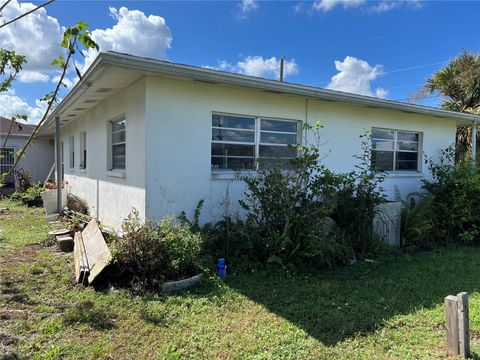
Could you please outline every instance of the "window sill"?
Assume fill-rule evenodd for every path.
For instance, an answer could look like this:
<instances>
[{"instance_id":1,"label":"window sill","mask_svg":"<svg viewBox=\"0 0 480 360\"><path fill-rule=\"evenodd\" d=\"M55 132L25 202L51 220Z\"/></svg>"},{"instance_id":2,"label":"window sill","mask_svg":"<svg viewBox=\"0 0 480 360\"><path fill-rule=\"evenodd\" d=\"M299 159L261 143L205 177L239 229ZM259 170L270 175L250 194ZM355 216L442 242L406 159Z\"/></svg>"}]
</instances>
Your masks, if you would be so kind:
<instances>
[{"instance_id":1,"label":"window sill","mask_svg":"<svg viewBox=\"0 0 480 360\"><path fill-rule=\"evenodd\" d=\"M122 178L126 178L126 172L121 170L109 170L111 171L107 171L106 175L108 176L106 177Z\"/></svg>"},{"instance_id":2,"label":"window sill","mask_svg":"<svg viewBox=\"0 0 480 360\"><path fill-rule=\"evenodd\" d=\"M85 174L87 172L86 169L87 168L80 168L79 170L78 168L78 173Z\"/></svg>"},{"instance_id":3,"label":"window sill","mask_svg":"<svg viewBox=\"0 0 480 360\"><path fill-rule=\"evenodd\" d=\"M386 178L424 178L424 174L421 172L387 172Z\"/></svg>"},{"instance_id":4,"label":"window sill","mask_svg":"<svg viewBox=\"0 0 480 360\"><path fill-rule=\"evenodd\" d=\"M241 176L254 174L257 172L252 170L252 171L237 172L233 171L212 171L211 174L211 178L214 180L241 180Z\"/></svg>"}]
</instances>

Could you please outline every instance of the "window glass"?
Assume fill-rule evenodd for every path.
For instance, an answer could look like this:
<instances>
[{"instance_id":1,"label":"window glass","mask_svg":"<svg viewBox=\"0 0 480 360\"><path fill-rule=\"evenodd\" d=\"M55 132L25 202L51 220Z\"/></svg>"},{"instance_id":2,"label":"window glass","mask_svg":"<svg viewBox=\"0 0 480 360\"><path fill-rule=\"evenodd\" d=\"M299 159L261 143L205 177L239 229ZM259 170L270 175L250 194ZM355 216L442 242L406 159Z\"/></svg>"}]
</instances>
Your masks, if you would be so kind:
<instances>
[{"instance_id":1,"label":"window glass","mask_svg":"<svg viewBox=\"0 0 480 360\"><path fill-rule=\"evenodd\" d=\"M213 114L212 119L211 169L252 170L263 167L260 163L267 163L271 166L278 166L285 167L288 160L295 157L297 153L296 147L289 146L289 144L297 144L299 123L295 121L272 120L241 116Z\"/></svg>"},{"instance_id":2,"label":"window glass","mask_svg":"<svg viewBox=\"0 0 480 360\"><path fill-rule=\"evenodd\" d=\"M292 146L285 147L283 146L276 146L260 145L259 153L260 157L275 157L294 158L296 155L296 148Z\"/></svg>"},{"instance_id":3,"label":"window glass","mask_svg":"<svg viewBox=\"0 0 480 360\"><path fill-rule=\"evenodd\" d=\"M295 144L297 141L297 135L295 134L288 134L282 133L268 132L262 131L261 134L261 143L265 143L286 144Z\"/></svg>"},{"instance_id":4,"label":"window glass","mask_svg":"<svg viewBox=\"0 0 480 360\"><path fill-rule=\"evenodd\" d=\"M404 132L398 131L397 134L397 140L411 141L418 142L418 138L419 134L417 133L408 132Z\"/></svg>"},{"instance_id":5,"label":"window glass","mask_svg":"<svg viewBox=\"0 0 480 360\"><path fill-rule=\"evenodd\" d=\"M70 168L74 168L75 166L75 151L74 136L70 136L69 141L69 149L70 153L69 164Z\"/></svg>"},{"instance_id":6,"label":"window glass","mask_svg":"<svg viewBox=\"0 0 480 360\"><path fill-rule=\"evenodd\" d=\"M371 160L373 169L388 171L419 171L419 144L420 134L413 132L399 131L384 129L372 129L372 156Z\"/></svg>"},{"instance_id":7,"label":"window glass","mask_svg":"<svg viewBox=\"0 0 480 360\"><path fill-rule=\"evenodd\" d=\"M375 150L392 150L393 152L394 142L393 140L388 140L372 139L372 148Z\"/></svg>"},{"instance_id":8,"label":"window glass","mask_svg":"<svg viewBox=\"0 0 480 360\"><path fill-rule=\"evenodd\" d=\"M250 129L255 130L255 118L222 115L218 115L214 114L212 117L212 126L215 127L236 128L243 129Z\"/></svg>"},{"instance_id":9,"label":"window glass","mask_svg":"<svg viewBox=\"0 0 480 360\"><path fill-rule=\"evenodd\" d=\"M255 132L253 131L234 130L220 129L212 128L212 140L221 141L244 142L254 142L255 138Z\"/></svg>"},{"instance_id":10,"label":"window glass","mask_svg":"<svg viewBox=\"0 0 480 360\"><path fill-rule=\"evenodd\" d=\"M80 163L79 167L82 169L85 169L86 167L87 156L86 141L86 134L85 132L81 132L80 135Z\"/></svg>"},{"instance_id":11,"label":"window glass","mask_svg":"<svg viewBox=\"0 0 480 360\"><path fill-rule=\"evenodd\" d=\"M261 122L261 131L266 130L284 132L296 133L297 131L297 123L295 122L290 121L268 120L262 119Z\"/></svg>"},{"instance_id":12,"label":"window glass","mask_svg":"<svg viewBox=\"0 0 480 360\"><path fill-rule=\"evenodd\" d=\"M394 130L378 129L373 129L372 132L372 138L375 139L388 139L393 140L394 138Z\"/></svg>"},{"instance_id":13,"label":"window glass","mask_svg":"<svg viewBox=\"0 0 480 360\"><path fill-rule=\"evenodd\" d=\"M111 130L112 128L111 139L112 149L111 166L112 170L121 170L125 169L126 163L126 119L122 119L117 121L112 122Z\"/></svg>"},{"instance_id":14,"label":"window glass","mask_svg":"<svg viewBox=\"0 0 480 360\"><path fill-rule=\"evenodd\" d=\"M255 147L252 145L242 145L230 144L212 143L212 147L211 151L212 157L213 155L222 156L247 156L254 157L255 151Z\"/></svg>"},{"instance_id":15,"label":"window glass","mask_svg":"<svg viewBox=\"0 0 480 360\"><path fill-rule=\"evenodd\" d=\"M377 170L388 171L392 171L393 169L393 160L394 152L392 151L372 151L372 166Z\"/></svg>"}]
</instances>

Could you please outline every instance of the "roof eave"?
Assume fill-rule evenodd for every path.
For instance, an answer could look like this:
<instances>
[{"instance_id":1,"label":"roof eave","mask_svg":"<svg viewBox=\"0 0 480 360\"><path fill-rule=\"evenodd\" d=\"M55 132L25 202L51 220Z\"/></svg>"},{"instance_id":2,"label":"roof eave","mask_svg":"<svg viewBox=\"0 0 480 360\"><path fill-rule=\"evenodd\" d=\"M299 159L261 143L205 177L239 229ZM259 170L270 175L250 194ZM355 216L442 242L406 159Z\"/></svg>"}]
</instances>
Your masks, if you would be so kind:
<instances>
[{"instance_id":1,"label":"roof eave","mask_svg":"<svg viewBox=\"0 0 480 360\"><path fill-rule=\"evenodd\" d=\"M226 72L157 60L110 52L100 53L79 82L73 88L55 109L40 130L50 127L55 117L68 107L71 102L75 100L82 88L88 87L93 80L94 75L107 65L118 66L143 71L150 74L185 78L213 83L254 88L275 93L294 95L316 99L345 103L362 106L387 109L472 122L480 122L480 116L411 104L325 89L321 89L309 86L289 83Z\"/></svg>"}]
</instances>

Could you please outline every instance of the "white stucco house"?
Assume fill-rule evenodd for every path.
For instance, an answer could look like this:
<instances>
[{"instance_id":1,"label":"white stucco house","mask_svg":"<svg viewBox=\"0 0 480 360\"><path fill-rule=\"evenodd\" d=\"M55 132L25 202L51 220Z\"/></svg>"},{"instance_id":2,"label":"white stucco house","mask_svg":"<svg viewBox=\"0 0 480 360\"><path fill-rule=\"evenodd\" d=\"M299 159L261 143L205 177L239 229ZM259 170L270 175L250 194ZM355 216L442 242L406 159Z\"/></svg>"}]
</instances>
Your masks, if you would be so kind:
<instances>
[{"instance_id":1,"label":"white stucco house","mask_svg":"<svg viewBox=\"0 0 480 360\"><path fill-rule=\"evenodd\" d=\"M0 174L7 173L17 160L17 152L22 149L35 128L34 125L18 122L13 124L11 119L0 117ZM20 160L16 170L22 169L31 173L33 182L39 182L43 183L48 176L51 169L54 164L54 143L51 136L38 136L26 150L25 154ZM15 175L12 175L6 182L15 183Z\"/></svg>"},{"instance_id":2,"label":"white stucco house","mask_svg":"<svg viewBox=\"0 0 480 360\"><path fill-rule=\"evenodd\" d=\"M245 185L234 176L237 170L256 171L259 159L275 160L296 155L287 145L302 140L301 131L303 123L323 122L322 136L324 152L331 151L323 162L332 170L342 172L351 170L356 161L352 156L360 152L361 134L371 130L373 137L373 164L389 171L384 185L387 197L393 197L396 186L404 196L421 188L421 179L431 177L424 165L424 154L436 157L442 149L454 143L457 126L473 126L480 118L476 116L375 98L270 80L122 54L109 52L100 54L81 80L60 103L42 129L42 134L54 136L55 132L55 118L60 117L59 128L63 151L65 179L68 183L68 191L86 200L90 206L91 213L105 223L117 228L134 207L146 218L160 218L166 215L177 215L184 210L190 215L200 198L206 199L201 220L207 221L217 219L224 210L222 205L227 191L232 205L241 197Z\"/></svg>"}]
</instances>

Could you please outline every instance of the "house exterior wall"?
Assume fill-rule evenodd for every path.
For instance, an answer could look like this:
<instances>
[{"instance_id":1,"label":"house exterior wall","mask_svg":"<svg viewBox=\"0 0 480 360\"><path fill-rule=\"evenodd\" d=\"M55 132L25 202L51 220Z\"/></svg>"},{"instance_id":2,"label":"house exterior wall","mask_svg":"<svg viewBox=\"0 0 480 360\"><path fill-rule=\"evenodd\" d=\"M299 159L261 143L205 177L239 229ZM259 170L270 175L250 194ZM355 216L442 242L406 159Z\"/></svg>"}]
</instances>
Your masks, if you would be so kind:
<instances>
[{"instance_id":1,"label":"house exterior wall","mask_svg":"<svg viewBox=\"0 0 480 360\"><path fill-rule=\"evenodd\" d=\"M351 171L356 161L352 155L360 153L361 140L358 136L374 127L423 132L422 149L428 156L437 157L440 150L454 143L456 126L455 120L406 113L390 110L375 109L325 101L310 100L300 97L262 92L198 82L175 80L152 76L146 78L146 193L146 216L150 218L160 218L166 215L178 215L182 210L191 216L198 200L205 199L202 221L216 220L226 211L225 201L228 190L229 214L240 211L237 204L244 190L244 184L232 175L212 173L210 165L211 139L211 114L215 112L296 120L313 124L318 120L323 123L321 148L327 156L323 161L330 169L339 172ZM423 166L418 174L391 174L384 183L387 198L394 199L396 186L403 197L421 188L421 179L431 177Z\"/></svg>"},{"instance_id":2,"label":"house exterior wall","mask_svg":"<svg viewBox=\"0 0 480 360\"><path fill-rule=\"evenodd\" d=\"M30 172L32 176L32 180L36 183L40 182L43 183L46 179L54 163L54 145L49 138L43 137L37 137L33 142L33 144L27 148L24 155L20 161L16 169L23 169ZM14 148L16 152L22 149L28 139L28 136L23 136L11 135L8 139L5 148ZM4 138L1 142L3 147Z\"/></svg>"},{"instance_id":3,"label":"house exterior wall","mask_svg":"<svg viewBox=\"0 0 480 360\"><path fill-rule=\"evenodd\" d=\"M64 176L69 193L75 194L88 202L91 214L107 225L118 228L134 207L139 211L141 218L145 217L145 80L138 81L104 101L77 120L61 128L61 140L63 144ZM126 118L126 168L124 172L112 172L109 168L111 122L122 117ZM79 169L80 157L80 132L86 132L87 164L85 169ZM69 140L70 136L74 136L75 161L74 168L70 168Z\"/></svg>"}]
</instances>

